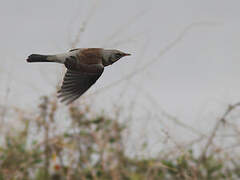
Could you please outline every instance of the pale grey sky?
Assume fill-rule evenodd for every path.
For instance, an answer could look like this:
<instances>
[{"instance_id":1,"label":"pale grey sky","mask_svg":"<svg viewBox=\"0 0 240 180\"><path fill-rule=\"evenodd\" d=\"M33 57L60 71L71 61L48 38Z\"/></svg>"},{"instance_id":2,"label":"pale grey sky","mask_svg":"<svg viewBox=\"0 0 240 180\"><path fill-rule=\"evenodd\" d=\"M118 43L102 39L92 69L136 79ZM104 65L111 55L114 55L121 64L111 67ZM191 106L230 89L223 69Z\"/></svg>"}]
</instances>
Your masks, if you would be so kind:
<instances>
[{"instance_id":1,"label":"pale grey sky","mask_svg":"<svg viewBox=\"0 0 240 180\"><path fill-rule=\"evenodd\" d=\"M221 115L229 103L233 103L240 100L240 84L239 80L240 72L240 34L239 12L240 1L236 0L221 1L217 0L208 1L176 0L167 1L159 0L123 0L119 1L101 0L70 0L66 1L52 0L13 0L9 1L0 0L0 20L1 24L0 43L1 60L0 73L0 101L3 102L8 87L10 91L7 103L25 107L34 107L39 101L39 96L54 93L56 84L61 78L62 67L57 64L27 64L25 60L30 53L40 53L47 54L65 52L71 47L70 42L76 35L79 28L83 26L85 20L87 23L86 30L80 37L80 42L76 47L98 47L117 48L133 54L132 56L119 62L108 68L94 87L90 89L89 94L118 80L135 70L136 66L141 67L156 57L158 53L179 35L185 27L194 22L205 22L211 24L193 27L181 41L163 56L158 58L157 62L147 68L145 72L138 75L131 79L99 93L94 101L97 109L111 109L113 105L117 105L129 107L133 99L136 99L135 112L144 112L148 118L150 113L154 120L155 115L162 115L155 103L174 116L178 117L182 121L202 131L208 132L216 117ZM123 94L122 99L118 97ZM146 122L142 123L143 128Z\"/></svg>"}]
</instances>

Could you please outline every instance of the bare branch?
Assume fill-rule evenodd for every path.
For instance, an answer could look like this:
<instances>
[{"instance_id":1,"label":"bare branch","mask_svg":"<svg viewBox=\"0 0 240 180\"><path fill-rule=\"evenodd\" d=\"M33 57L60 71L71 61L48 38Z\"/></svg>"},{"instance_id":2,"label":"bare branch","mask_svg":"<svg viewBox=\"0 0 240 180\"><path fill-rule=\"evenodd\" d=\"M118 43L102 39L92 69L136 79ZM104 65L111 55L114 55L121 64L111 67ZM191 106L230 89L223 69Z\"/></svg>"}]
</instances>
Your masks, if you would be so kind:
<instances>
[{"instance_id":1,"label":"bare branch","mask_svg":"<svg viewBox=\"0 0 240 180\"><path fill-rule=\"evenodd\" d=\"M160 57L164 55L169 51L174 48L177 44L181 42L186 35L192 28L205 25L216 25L213 23L204 23L201 22L197 23L193 23L189 25L180 33L176 39L171 42L164 48L158 53L157 57L153 58L152 60L136 70L132 72L120 79L100 89L89 95L91 95L99 93L103 90L105 91L105 90L110 88L116 86L116 85L121 83L128 79L132 78L137 75L141 74L143 72L149 67L160 60Z\"/></svg>"},{"instance_id":2,"label":"bare branch","mask_svg":"<svg viewBox=\"0 0 240 180\"><path fill-rule=\"evenodd\" d=\"M216 133L220 127L221 124L224 123L225 123L226 119L227 116L234 110L238 107L240 106L240 102L237 103L233 105L229 105L227 109L221 118L219 118L219 119L216 123L208 140L206 144L204 149L203 150L201 155L200 158L203 159L206 157L206 154L210 145L212 144L214 137L215 139Z\"/></svg>"}]
</instances>

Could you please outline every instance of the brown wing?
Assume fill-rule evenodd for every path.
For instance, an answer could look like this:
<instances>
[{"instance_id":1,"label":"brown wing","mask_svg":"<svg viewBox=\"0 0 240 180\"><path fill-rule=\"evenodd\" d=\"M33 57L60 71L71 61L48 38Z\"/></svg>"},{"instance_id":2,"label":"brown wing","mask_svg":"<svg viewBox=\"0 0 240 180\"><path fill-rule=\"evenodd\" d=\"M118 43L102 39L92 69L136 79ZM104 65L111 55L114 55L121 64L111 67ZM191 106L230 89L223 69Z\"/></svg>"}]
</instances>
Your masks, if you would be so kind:
<instances>
[{"instance_id":1,"label":"brown wing","mask_svg":"<svg viewBox=\"0 0 240 180\"><path fill-rule=\"evenodd\" d=\"M58 96L61 100L61 102L66 102L66 104L68 104L72 102L78 98L85 92L96 82L103 72L104 68L102 68L102 70L98 72L94 73L90 73L82 72L71 70L68 69L65 75L61 88L58 92Z\"/></svg>"}]
</instances>

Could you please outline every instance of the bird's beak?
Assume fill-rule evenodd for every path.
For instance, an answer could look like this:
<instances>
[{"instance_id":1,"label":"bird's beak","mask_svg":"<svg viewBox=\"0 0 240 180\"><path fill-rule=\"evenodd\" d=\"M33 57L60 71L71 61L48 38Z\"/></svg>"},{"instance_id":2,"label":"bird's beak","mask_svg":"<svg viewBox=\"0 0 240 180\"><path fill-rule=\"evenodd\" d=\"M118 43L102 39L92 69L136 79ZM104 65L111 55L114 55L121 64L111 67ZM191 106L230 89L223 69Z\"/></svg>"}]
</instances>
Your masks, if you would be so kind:
<instances>
[{"instance_id":1,"label":"bird's beak","mask_svg":"<svg viewBox=\"0 0 240 180\"><path fill-rule=\"evenodd\" d=\"M125 52L124 56L130 56L132 54L126 53Z\"/></svg>"}]
</instances>

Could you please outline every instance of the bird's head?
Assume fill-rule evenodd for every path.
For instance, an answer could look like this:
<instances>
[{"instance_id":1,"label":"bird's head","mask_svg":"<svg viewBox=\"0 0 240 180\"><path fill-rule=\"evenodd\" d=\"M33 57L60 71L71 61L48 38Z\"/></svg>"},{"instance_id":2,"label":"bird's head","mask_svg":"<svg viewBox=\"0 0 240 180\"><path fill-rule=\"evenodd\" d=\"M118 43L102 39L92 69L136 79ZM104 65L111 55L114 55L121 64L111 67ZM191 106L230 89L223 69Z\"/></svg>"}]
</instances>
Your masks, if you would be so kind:
<instances>
[{"instance_id":1,"label":"bird's head","mask_svg":"<svg viewBox=\"0 0 240 180\"><path fill-rule=\"evenodd\" d=\"M123 51L115 50L103 50L103 65L106 66L110 65L114 63L120 59L125 56L129 56L132 54L121 52Z\"/></svg>"}]
</instances>

